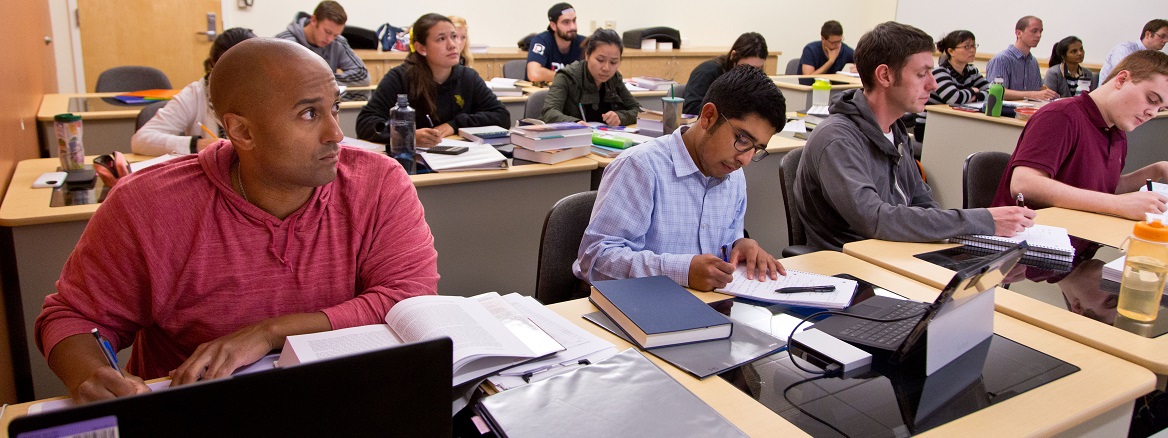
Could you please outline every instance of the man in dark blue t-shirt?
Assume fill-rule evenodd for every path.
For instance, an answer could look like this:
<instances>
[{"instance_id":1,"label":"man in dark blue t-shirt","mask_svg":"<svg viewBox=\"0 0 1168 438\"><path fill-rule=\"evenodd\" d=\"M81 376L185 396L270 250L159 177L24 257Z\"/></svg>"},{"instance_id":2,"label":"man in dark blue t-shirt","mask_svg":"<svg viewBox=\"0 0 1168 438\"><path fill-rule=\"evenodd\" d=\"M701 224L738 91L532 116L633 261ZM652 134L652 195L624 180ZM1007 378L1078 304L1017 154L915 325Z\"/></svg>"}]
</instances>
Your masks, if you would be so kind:
<instances>
[{"instance_id":1,"label":"man in dark blue t-shirt","mask_svg":"<svg viewBox=\"0 0 1168 438\"><path fill-rule=\"evenodd\" d=\"M582 58L581 47L584 37L577 34L576 13L573 7L567 3L557 3L548 10L549 25L546 32L535 35L531 40L527 58L526 79L533 82L551 82L554 77L555 71Z\"/></svg>"},{"instance_id":2,"label":"man in dark blue t-shirt","mask_svg":"<svg viewBox=\"0 0 1168 438\"><path fill-rule=\"evenodd\" d=\"M831 20L824 23L821 29L821 40L809 43L804 47L801 58L801 74L805 75L838 73L846 64L854 63L854 50L849 46L843 43L843 34L842 25L837 21Z\"/></svg>"}]
</instances>

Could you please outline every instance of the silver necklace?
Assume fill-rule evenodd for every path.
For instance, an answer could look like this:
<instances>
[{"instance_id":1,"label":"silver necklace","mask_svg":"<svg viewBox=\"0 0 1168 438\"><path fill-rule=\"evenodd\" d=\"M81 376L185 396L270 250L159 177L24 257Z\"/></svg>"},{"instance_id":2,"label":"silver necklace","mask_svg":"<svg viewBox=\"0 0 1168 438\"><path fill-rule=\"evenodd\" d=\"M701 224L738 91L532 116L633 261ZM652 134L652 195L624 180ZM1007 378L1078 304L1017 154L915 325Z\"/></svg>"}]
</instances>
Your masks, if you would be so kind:
<instances>
[{"instance_id":1,"label":"silver necklace","mask_svg":"<svg viewBox=\"0 0 1168 438\"><path fill-rule=\"evenodd\" d=\"M237 164L236 171L236 177L240 191L242 196L246 202L250 203L242 182L242 173L241 166Z\"/></svg>"}]
</instances>

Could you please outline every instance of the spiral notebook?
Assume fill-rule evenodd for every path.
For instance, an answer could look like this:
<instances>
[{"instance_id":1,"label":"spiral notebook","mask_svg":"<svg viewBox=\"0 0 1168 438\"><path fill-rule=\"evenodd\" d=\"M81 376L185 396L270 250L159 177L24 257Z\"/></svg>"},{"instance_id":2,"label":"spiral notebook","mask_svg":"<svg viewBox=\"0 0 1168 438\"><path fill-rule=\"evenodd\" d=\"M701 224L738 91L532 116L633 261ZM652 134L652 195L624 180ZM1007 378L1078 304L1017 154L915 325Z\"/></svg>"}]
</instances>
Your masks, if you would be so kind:
<instances>
[{"instance_id":1,"label":"spiral notebook","mask_svg":"<svg viewBox=\"0 0 1168 438\"><path fill-rule=\"evenodd\" d=\"M1071 244L1070 237L1065 228L1042 225L1035 225L1012 237L1007 237L984 235L967 235L951 238L949 242L998 251L1004 250L1015 244L1025 241L1030 245L1024 256L1071 262L1076 251Z\"/></svg>"},{"instance_id":2,"label":"spiral notebook","mask_svg":"<svg viewBox=\"0 0 1168 438\"><path fill-rule=\"evenodd\" d=\"M716 289L717 292L764 302L794 306L836 309L845 308L850 304L858 284L852 280L787 269L786 276L779 276L777 280L766 278L764 282L757 279L747 279L745 265L738 267L733 275L733 280L723 288ZM829 292L778 293L777 289L788 287L823 286L834 285L836 290Z\"/></svg>"}]
</instances>

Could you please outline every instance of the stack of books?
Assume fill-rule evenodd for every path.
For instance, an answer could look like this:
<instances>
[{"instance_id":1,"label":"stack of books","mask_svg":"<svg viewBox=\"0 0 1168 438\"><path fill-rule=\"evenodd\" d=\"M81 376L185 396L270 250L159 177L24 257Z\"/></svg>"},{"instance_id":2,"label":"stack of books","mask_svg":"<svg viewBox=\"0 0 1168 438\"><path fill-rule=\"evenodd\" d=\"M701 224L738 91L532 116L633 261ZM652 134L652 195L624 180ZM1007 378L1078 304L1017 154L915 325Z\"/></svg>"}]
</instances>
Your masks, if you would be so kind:
<instances>
[{"instance_id":1,"label":"stack of books","mask_svg":"<svg viewBox=\"0 0 1168 438\"><path fill-rule=\"evenodd\" d=\"M460 128L458 132L459 135L469 141L482 144L488 144L496 146L510 144L510 133L508 129L496 126L483 126L481 127L474 127Z\"/></svg>"},{"instance_id":2,"label":"stack of books","mask_svg":"<svg viewBox=\"0 0 1168 438\"><path fill-rule=\"evenodd\" d=\"M572 122L560 122L547 124L523 126L512 128L509 141L516 146L512 152L514 158L547 164L554 164L587 155L591 152L592 140L592 131L590 127Z\"/></svg>"},{"instance_id":3,"label":"stack of books","mask_svg":"<svg viewBox=\"0 0 1168 438\"><path fill-rule=\"evenodd\" d=\"M519 97L523 95L522 89L516 85L517 79L500 78L496 77L485 83L497 97Z\"/></svg>"},{"instance_id":4,"label":"stack of books","mask_svg":"<svg viewBox=\"0 0 1168 438\"><path fill-rule=\"evenodd\" d=\"M676 81L661 78L644 76L630 78L629 82L636 86L650 91L659 90L670 90L671 87L677 85Z\"/></svg>"},{"instance_id":5,"label":"stack of books","mask_svg":"<svg viewBox=\"0 0 1168 438\"><path fill-rule=\"evenodd\" d=\"M666 276L647 277L593 282L594 290L588 299L639 346L644 349L727 338L731 336L733 326L728 319Z\"/></svg>"}]
</instances>

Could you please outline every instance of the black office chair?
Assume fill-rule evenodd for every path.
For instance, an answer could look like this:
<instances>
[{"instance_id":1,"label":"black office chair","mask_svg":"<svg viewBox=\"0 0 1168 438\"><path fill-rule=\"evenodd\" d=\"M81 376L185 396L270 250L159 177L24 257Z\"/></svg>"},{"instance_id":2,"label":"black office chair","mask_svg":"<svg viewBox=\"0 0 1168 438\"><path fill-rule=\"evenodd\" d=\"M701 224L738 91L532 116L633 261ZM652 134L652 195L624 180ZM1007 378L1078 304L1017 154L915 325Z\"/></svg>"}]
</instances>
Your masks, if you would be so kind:
<instances>
[{"instance_id":1,"label":"black office chair","mask_svg":"<svg viewBox=\"0 0 1168 438\"><path fill-rule=\"evenodd\" d=\"M535 298L546 305L578 298L588 297L588 284L576 278L572 271L572 265L577 257L582 238L590 220L591 212L597 196L596 190L570 195L556 202L547 215L542 232L538 259Z\"/></svg>"},{"instance_id":2,"label":"black office chair","mask_svg":"<svg viewBox=\"0 0 1168 438\"><path fill-rule=\"evenodd\" d=\"M142 108L136 119L135 128L135 132L139 130L143 126L154 116L156 112L168 103L169 101L164 100L151 103Z\"/></svg>"},{"instance_id":3,"label":"black office chair","mask_svg":"<svg viewBox=\"0 0 1168 438\"><path fill-rule=\"evenodd\" d=\"M1011 154L995 151L984 151L970 154L964 162L963 171L963 208L986 208L991 205L1003 175L1007 168Z\"/></svg>"},{"instance_id":4,"label":"black office chair","mask_svg":"<svg viewBox=\"0 0 1168 438\"><path fill-rule=\"evenodd\" d=\"M346 40L352 49L357 50L377 50L379 44L379 40L376 32L372 30L356 26L346 25L343 29L341 34Z\"/></svg>"},{"instance_id":5,"label":"black office chair","mask_svg":"<svg viewBox=\"0 0 1168 438\"><path fill-rule=\"evenodd\" d=\"M789 151L780 161L780 182L783 195L784 209L787 216L787 222L789 246L782 250L782 257L790 257L815 252L815 248L806 245L807 241L805 231L797 210L793 196L796 175L803 150L802 147Z\"/></svg>"},{"instance_id":6,"label":"black office chair","mask_svg":"<svg viewBox=\"0 0 1168 438\"><path fill-rule=\"evenodd\" d=\"M503 76L504 78L524 80L526 76L526 67L527 63L526 59L519 59L517 60L510 60L504 63L503 70Z\"/></svg>"},{"instance_id":7,"label":"black office chair","mask_svg":"<svg viewBox=\"0 0 1168 438\"><path fill-rule=\"evenodd\" d=\"M542 119L542 111L547 93L549 92L545 89L534 92L529 95L526 104L525 102L524 118Z\"/></svg>"},{"instance_id":8,"label":"black office chair","mask_svg":"<svg viewBox=\"0 0 1168 438\"><path fill-rule=\"evenodd\" d=\"M157 89L172 89L172 85L165 73L153 67L141 66L120 66L103 71L98 77L95 87L95 92L124 92Z\"/></svg>"},{"instance_id":9,"label":"black office chair","mask_svg":"<svg viewBox=\"0 0 1168 438\"><path fill-rule=\"evenodd\" d=\"M786 66L785 71L785 75L797 75L801 73L800 68L800 64L801 58L794 58L789 61Z\"/></svg>"}]
</instances>

